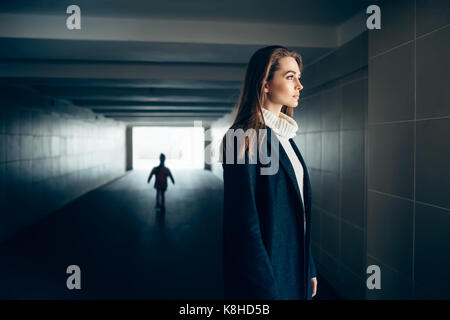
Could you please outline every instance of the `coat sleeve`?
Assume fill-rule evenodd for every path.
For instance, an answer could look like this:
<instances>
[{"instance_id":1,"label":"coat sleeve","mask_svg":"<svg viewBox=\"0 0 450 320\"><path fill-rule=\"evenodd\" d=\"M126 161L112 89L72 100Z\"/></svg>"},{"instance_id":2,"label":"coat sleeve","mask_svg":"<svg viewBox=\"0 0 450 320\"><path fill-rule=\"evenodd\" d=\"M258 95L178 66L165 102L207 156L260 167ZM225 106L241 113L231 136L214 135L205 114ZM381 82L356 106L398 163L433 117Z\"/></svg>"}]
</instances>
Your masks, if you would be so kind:
<instances>
[{"instance_id":1,"label":"coat sleeve","mask_svg":"<svg viewBox=\"0 0 450 320\"><path fill-rule=\"evenodd\" d=\"M224 291L225 299L276 299L278 295L271 263L266 249L262 239L259 217L256 204L256 192L257 164L249 164L247 150L244 164L229 164L223 163L224 191L223 241Z\"/></svg>"}]
</instances>

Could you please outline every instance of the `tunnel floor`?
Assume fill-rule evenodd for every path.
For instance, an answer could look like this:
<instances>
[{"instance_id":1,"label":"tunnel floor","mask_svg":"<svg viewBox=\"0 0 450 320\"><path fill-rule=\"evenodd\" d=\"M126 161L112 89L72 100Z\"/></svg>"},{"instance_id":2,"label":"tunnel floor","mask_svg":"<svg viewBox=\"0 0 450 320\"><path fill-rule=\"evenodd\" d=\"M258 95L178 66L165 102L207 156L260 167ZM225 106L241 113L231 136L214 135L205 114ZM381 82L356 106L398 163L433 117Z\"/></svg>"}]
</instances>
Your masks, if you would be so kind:
<instances>
[{"instance_id":1,"label":"tunnel floor","mask_svg":"<svg viewBox=\"0 0 450 320\"><path fill-rule=\"evenodd\" d=\"M147 185L148 171L134 171L84 195L30 227L18 233L0 245L0 299L222 299L221 240L221 230L223 187L221 180L208 171L199 170L172 170L176 185L170 182L165 197L165 212L156 212L156 191L153 187L154 179ZM81 271L81 290L67 288L66 281L69 276L66 272L68 265L78 265Z\"/></svg>"},{"instance_id":2,"label":"tunnel floor","mask_svg":"<svg viewBox=\"0 0 450 320\"><path fill-rule=\"evenodd\" d=\"M148 171L133 171L84 195L0 244L0 299L165 299L223 299L222 276L222 231L223 183L209 171L199 170L172 170L176 185L169 184L165 197L166 211L156 211L156 191L153 187L154 179L147 185ZM77 265L80 269L81 289L68 290L66 282L71 275L65 271L69 265ZM320 276L317 300L338 299L334 292Z\"/></svg>"}]
</instances>

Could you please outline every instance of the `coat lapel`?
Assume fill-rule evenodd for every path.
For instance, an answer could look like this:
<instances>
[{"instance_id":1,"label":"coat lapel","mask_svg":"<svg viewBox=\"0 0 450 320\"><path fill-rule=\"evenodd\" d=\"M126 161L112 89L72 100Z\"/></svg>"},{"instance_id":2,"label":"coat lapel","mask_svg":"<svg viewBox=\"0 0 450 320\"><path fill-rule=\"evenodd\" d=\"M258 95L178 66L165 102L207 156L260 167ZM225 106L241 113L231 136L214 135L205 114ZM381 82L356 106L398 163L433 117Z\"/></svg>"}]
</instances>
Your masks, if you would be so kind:
<instances>
[{"instance_id":1,"label":"coat lapel","mask_svg":"<svg viewBox=\"0 0 450 320\"><path fill-rule=\"evenodd\" d=\"M305 233L306 231L306 243L305 254L305 258L307 262L308 270L310 267L312 257L310 250L310 245L311 223L311 202L312 198L310 181L308 171L306 165L302 156L299 150L294 142L292 138L289 141L301 163L303 167L304 175L303 180L303 193L305 197L305 210L306 228ZM308 279L309 271L306 271L304 274L306 286L305 287L305 297L308 297L308 292L310 285L310 279Z\"/></svg>"},{"instance_id":2,"label":"coat lapel","mask_svg":"<svg viewBox=\"0 0 450 320\"><path fill-rule=\"evenodd\" d=\"M305 289L304 297L308 297L308 287L310 286L308 276L308 270L310 263L310 246L309 242L310 236L310 224L311 198L312 200L310 182L307 168L303 158L292 137L289 141L299 160L303 167L303 193L305 197L304 206L304 218L306 221L305 239L306 239L304 255L306 269L303 275L304 277ZM267 126L267 141L268 151L271 156L279 157L279 162L286 172L296 191L298 199L301 204L302 198L299 189L294 169L287 154L281 144L279 140L273 132L271 128ZM278 141L279 148L274 148L274 154L271 153L271 140L272 134ZM299 206L303 209L303 206Z\"/></svg>"},{"instance_id":3,"label":"coat lapel","mask_svg":"<svg viewBox=\"0 0 450 320\"><path fill-rule=\"evenodd\" d=\"M288 176L296 191L297 197L301 204L302 198L298 185L294 169L288 156L280 142L270 127L267 127L267 144L269 152L273 152L276 154L271 154L271 157L275 156L279 158L279 162L286 172ZM308 212L307 207L308 209L310 199L308 199L310 195L309 181L309 177L307 171L306 166L302 157L292 138L289 140L303 167L304 171L304 177L303 194L306 195L305 206L305 211ZM271 138L273 134L273 139L276 139L278 142L279 148L274 148L274 150L271 150Z\"/></svg>"},{"instance_id":4,"label":"coat lapel","mask_svg":"<svg viewBox=\"0 0 450 320\"><path fill-rule=\"evenodd\" d=\"M311 209L311 199L312 199L310 182L309 175L305 162L300 152L292 138L289 141L301 163L303 167L304 176L303 179L303 192L305 199L305 206L307 221L310 221L309 218L310 213Z\"/></svg>"}]
</instances>

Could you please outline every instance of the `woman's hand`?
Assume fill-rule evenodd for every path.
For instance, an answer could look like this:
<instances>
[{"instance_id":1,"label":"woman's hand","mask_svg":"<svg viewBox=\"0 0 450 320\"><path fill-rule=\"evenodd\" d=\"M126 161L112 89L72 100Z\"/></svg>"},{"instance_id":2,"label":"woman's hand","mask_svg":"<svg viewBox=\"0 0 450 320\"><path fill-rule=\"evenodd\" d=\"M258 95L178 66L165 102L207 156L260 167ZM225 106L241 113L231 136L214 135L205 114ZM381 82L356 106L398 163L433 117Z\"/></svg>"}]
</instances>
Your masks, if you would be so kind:
<instances>
[{"instance_id":1,"label":"woman's hand","mask_svg":"<svg viewBox=\"0 0 450 320\"><path fill-rule=\"evenodd\" d=\"M312 292L312 296L313 298L316 294L317 288L317 278L315 277L313 278L311 278L311 284Z\"/></svg>"}]
</instances>

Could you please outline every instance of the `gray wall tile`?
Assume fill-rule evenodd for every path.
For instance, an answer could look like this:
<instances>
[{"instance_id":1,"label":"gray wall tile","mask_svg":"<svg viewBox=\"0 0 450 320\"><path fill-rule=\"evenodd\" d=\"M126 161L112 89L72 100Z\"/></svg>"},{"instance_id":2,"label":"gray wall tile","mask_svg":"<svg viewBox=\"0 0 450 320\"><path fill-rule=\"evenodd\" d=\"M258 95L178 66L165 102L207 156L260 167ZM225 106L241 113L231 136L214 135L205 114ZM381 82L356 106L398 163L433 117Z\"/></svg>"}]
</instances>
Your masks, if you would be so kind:
<instances>
[{"instance_id":1,"label":"gray wall tile","mask_svg":"<svg viewBox=\"0 0 450 320\"><path fill-rule=\"evenodd\" d=\"M5 110L5 123L4 121L5 129L5 133L7 133L11 135L19 135L21 132L21 127L20 114L18 109L14 109L9 109Z\"/></svg>"},{"instance_id":2,"label":"gray wall tile","mask_svg":"<svg viewBox=\"0 0 450 320\"><path fill-rule=\"evenodd\" d=\"M346 299L355 300L364 300L366 294L365 289L366 291L366 279L359 277L354 273L347 268L342 264L340 264L339 273L340 286L339 284L340 291Z\"/></svg>"},{"instance_id":3,"label":"gray wall tile","mask_svg":"<svg viewBox=\"0 0 450 320\"><path fill-rule=\"evenodd\" d=\"M416 0L416 35L419 36L425 33L430 32L440 27L450 24L450 2L447 0Z\"/></svg>"},{"instance_id":4,"label":"gray wall tile","mask_svg":"<svg viewBox=\"0 0 450 320\"><path fill-rule=\"evenodd\" d=\"M30 160L32 159L32 155L33 137L30 135L21 135L20 138L20 158L23 160Z\"/></svg>"},{"instance_id":5,"label":"gray wall tile","mask_svg":"<svg viewBox=\"0 0 450 320\"><path fill-rule=\"evenodd\" d=\"M321 243L323 247L334 259L339 260L339 221L336 216L332 215L333 214L322 213L321 218L322 225L321 226L322 230L321 237Z\"/></svg>"},{"instance_id":6,"label":"gray wall tile","mask_svg":"<svg viewBox=\"0 0 450 320\"><path fill-rule=\"evenodd\" d=\"M381 30L368 30L369 40L369 56L372 57L376 55L408 41L413 40L414 36L414 1L408 0L398 0L394 1L383 1L376 4L380 7L381 15Z\"/></svg>"},{"instance_id":7,"label":"gray wall tile","mask_svg":"<svg viewBox=\"0 0 450 320\"><path fill-rule=\"evenodd\" d=\"M305 130L306 122L305 106L307 106L309 102L308 99L301 97L298 105L294 110L294 117L293 117L296 121L299 128L298 127L297 135L303 134L307 131Z\"/></svg>"},{"instance_id":8,"label":"gray wall tile","mask_svg":"<svg viewBox=\"0 0 450 320\"><path fill-rule=\"evenodd\" d=\"M5 202L6 198L5 195L6 189L5 191L6 185L6 176L5 178L6 170L6 163L2 162L0 162L0 205L3 209Z\"/></svg>"},{"instance_id":9,"label":"gray wall tile","mask_svg":"<svg viewBox=\"0 0 450 320\"><path fill-rule=\"evenodd\" d=\"M337 217L339 214L339 199L340 191L339 175L334 173L329 173L325 171L322 171L322 188L323 196L322 200L321 207L329 213L335 214Z\"/></svg>"},{"instance_id":10,"label":"gray wall tile","mask_svg":"<svg viewBox=\"0 0 450 320\"><path fill-rule=\"evenodd\" d=\"M12 161L19 160L20 158L20 135L7 135L5 136L6 146L6 161Z\"/></svg>"},{"instance_id":11,"label":"gray wall tile","mask_svg":"<svg viewBox=\"0 0 450 320\"><path fill-rule=\"evenodd\" d=\"M417 161L416 166L416 200L448 208L450 209L450 188L446 187L450 184L450 118L433 120L419 121L417 123L416 135L417 139L416 156Z\"/></svg>"},{"instance_id":12,"label":"gray wall tile","mask_svg":"<svg viewBox=\"0 0 450 320\"><path fill-rule=\"evenodd\" d=\"M337 257L332 256L329 252L322 248L319 262L320 263L319 267L320 273L334 289L339 290L341 283L339 280L339 262Z\"/></svg>"},{"instance_id":13,"label":"gray wall tile","mask_svg":"<svg viewBox=\"0 0 450 320\"><path fill-rule=\"evenodd\" d=\"M368 193L367 242L367 254L374 257L385 264L400 272L406 277L412 275L413 230L413 202L369 191Z\"/></svg>"},{"instance_id":14,"label":"gray wall tile","mask_svg":"<svg viewBox=\"0 0 450 320\"><path fill-rule=\"evenodd\" d=\"M368 87L368 82L367 78L352 82L343 86L342 89L342 105L341 128L344 129L363 129L365 126L365 119L367 115Z\"/></svg>"},{"instance_id":15,"label":"gray wall tile","mask_svg":"<svg viewBox=\"0 0 450 320\"><path fill-rule=\"evenodd\" d=\"M31 135L32 133L32 114L31 110L23 108L23 109L20 110L20 131L22 135Z\"/></svg>"},{"instance_id":16,"label":"gray wall tile","mask_svg":"<svg viewBox=\"0 0 450 320\"><path fill-rule=\"evenodd\" d=\"M450 294L448 290L450 284L450 278L447 273L450 268L450 236L449 232L450 224L450 210L444 210L430 206L416 203L415 232L415 280L417 285L425 287L432 287L435 292L434 296L443 299L450 299Z\"/></svg>"},{"instance_id":17,"label":"gray wall tile","mask_svg":"<svg viewBox=\"0 0 450 320\"><path fill-rule=\"evenodd\" d=\"M338 78L346 75L367 65L368 61L368 30L350 41L341 46L333 55L336 57L331 62L337 64L330 70L333 70L333 79Z\"/></svg>"},{"instance_id":18,"label":"gray wall tile","mask_svg":"<svg viewBox=\"0 0 450 320\"><path fill-rule=\"evenodd\" d=\"M6 161L6 136L2 134L0 134L0 162L2 162Z\"/></svg>"},{"instance_id":19,"label":"gray wall tile","mask_svg":"<svg viewBox=\"0 0 450 320\"><path fill-rule=\"evenodd\" d=\"M450 27L447 27L417 40L417 56L416 60L417 74L417 107L417 119L433 117L450 116L450 94L448 89L450 86L450 63L449 59L450 53Z\"/></svg>"},{"instance_id":20,"label":"gray wall tile","mask_svg":"<svg viewBox=\"0 0 450 320\"><path fill-rule=\"evenodd\" d=\"M370 125L368 132L368 188L391 194L413 199L414 177L414 122L407 122L405 123L398 123L378 125Z\"/></svg>"},{"instance_id":21,"label":"gray wall tile","mask_svg":"<svg viewBox=\"0 0 450 320\"><path fill-rule=\"evenodd\" d=\"M4 134L5 132L5 116L6 118L5 111L6 111L5 109L0 107L0 134Z\"/></svg>"},{"instance_id":22,"label":"gray wall tile","mask_svg":"<svg viewBox=\"0 0 450 320\"><path fill-rule=\"evenodd\" d=\"M341 247L342 263L346 265L346 267L361 277L365 276L366 272L366 268L365 263L366 263L365 244L365 235L362 229L357 228L349 224L344 221L341 221Z\"/></svg>"},{"instance_id":23,"label":"gray wall tile","mask_svg":"<svg viewBox=\"0 0 450 320\"><path fill-rule=\"evenodd\" d=\"M317 243L320 244L321 234L321 212L319 208L313 204L312 208L311 219L311 239Z\"/></svg>"},{"instance_id":24,"label":"gray wall tile","mask_svg":"<svg viewBox=\"0 0 450 320\"><path fill-rule=\"evenodd\" d=\"M379 262L380 261L368 257L367 261L367 265L377 265L380 267L381 277L381 289L366 289L366 298L369 300L409 300L413 298L412 289L412 281L410 277L406 277L403 273L392 269Z\"/></svg>"},{"instance_id":25,"label":"gray wall tile","mask_svg":"<svg viewBox=\"0 0 450 320\"><path fill-rule=\"evenodd\" d=\"M340 152L341 174L344 178L351 179L354 181L363 181L365 174L365 131L361 130L343 130L340 134Z\"/></svg>"},{"instance_id":26,"label":"gray wall tile","mask_svg":"<svg viewBox=\"0 0 450 320\"><path fill-rule=\"evenodd\" d=\"M340 161L339 145L340 137L340 131L328 131L322 133L322 141L321 164L321 169L335 173L339 173Z\"/></svg>"},{"instance_id":27,"label":"gray wall tile","mask_svg":"<svg viewBox=\"0 0 450 320\"><path fill-rule=\"evenodd\" d=\"M297 134L297 136L293 138L293 139L303 156L306 154L306 135L304 134Z\"/></svg>"},{"instance_id":28,"label":"gray wall tile","mask_svg":"<svg viewBox=\"0 0 450 320\"><path fill-rule=\"evenodd\" d=\"M323 195L322 180L322 171L318 170L319 169L309 168L308 166L308 172L309 174L312 193L312 203L318 206L322 205L323 198L322 193Z\"/></svg>"},{"instance_id":29,"label":"gray wall tile","mask_svg":"<svg viewBox=\"0 0 450 320\"><path fill-rule=\"evenodd\" d=\"M322 141L321 134L320 132L316 133L310 133L306 134L306 142L307 150L306 159L305 161L308 168L321 169L321 153L322 149L321 145Z\"/></svg>"},{"instance_id":30,"label":"gray wall tile","mask_svg":"<svg viewBox=\"0 0 450 320\"><path fill-rule=\"evenodd\" d=\"M322 130L340 130L341 117L342 107L342 86L338 86L328 90L322 91L320 99L321 107L322 126Z\"/></svg>"},{"instance_id":31,"label":"gray wall tile","mask_svg":"<svg viewBox=\"0 0 450 320\"><path fill-rule=\"evenodd\" d=\"M428 283L425 287L417 283L415 283L414 290L414 299L419 300L446 300L450 299L450 297L448 293L448 291L444 291L444 292L437 290L432 286L431 287Z\"/></svg>"},{"instance_id":32,"label":"gray wall tile","mask_svg":"<svg viewBox=\"0 0 450 320\"><path fill-rule=\"evenodd\" d=\"M369 123L380 122L404 120L410 120L414 119L414 45L411 43L379 56L369 61L369 100L368 119Z\"/></svg>"},{"instance_id":33,"label":"gray wall tile","mask_svg":"<svg viewBox=\"0 0 450 320\"><path fill-rule=\"evenodd\" d=\"M320 131L322 127L321 118L321 104L319 100L321 95L315 95L309 99L307 103L303 106L304 110L304 119L300 122L303 127L305 132Z\"/></svg>"},{"instance_id":34,"label":"gray wall tile","mask_svg":"<svg viewBox=\"0 0 450 320\"><path fill-rule=\"evenodd\" d=\"M364 182L363 180L356 179L356 180L349 177L344 176L342 179L341 186L342 189L341 194L341 205L340 210L341 214L341 218L354 224L362 228L365 228L365 208L364 204L365 198L365 191L366 193Z\"/></svg>"}]
</instances>

